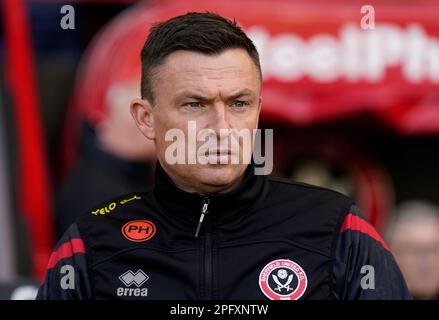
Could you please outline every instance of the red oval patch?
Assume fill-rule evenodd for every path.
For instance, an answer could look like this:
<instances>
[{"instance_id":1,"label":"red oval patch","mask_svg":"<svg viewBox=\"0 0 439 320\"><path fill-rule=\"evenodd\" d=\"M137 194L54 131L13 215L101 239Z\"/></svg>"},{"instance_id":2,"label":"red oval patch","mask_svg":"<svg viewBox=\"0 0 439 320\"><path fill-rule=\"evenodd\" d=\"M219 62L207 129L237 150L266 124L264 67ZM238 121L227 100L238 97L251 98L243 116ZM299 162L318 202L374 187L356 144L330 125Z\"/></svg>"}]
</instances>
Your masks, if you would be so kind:
<instances>
[{"instance_id":1,"label":"red oval patch","mask_svg":"<svg viewBox=\"0 0 439 320\"><path fill-rule=\"evenodd\" d=\"M125 238L131 241L136 242L141 242L146 241L150 239L154 236L156 231L156 227L154 223L150 221L146 220L135 220L127 223L123 226L121 231Z\"/></svg>"}]
</instances>

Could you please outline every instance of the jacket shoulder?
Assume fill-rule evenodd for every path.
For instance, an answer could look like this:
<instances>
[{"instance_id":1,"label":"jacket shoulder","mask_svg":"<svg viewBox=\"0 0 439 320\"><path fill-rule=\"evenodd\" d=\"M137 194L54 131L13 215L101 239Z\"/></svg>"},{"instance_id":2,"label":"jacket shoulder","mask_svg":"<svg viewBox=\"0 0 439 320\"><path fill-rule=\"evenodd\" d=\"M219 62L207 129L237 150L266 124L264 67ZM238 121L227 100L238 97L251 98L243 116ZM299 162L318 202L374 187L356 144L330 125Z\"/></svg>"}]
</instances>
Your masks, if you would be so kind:
<instances>
[{"instance_id":1,"label":"jacket shoulder","mask_svg":"<svg viewBox=\"0 0 439 320\"><path fill-rule=\"evenodd\" d=\"M269 177L269 195L267 198L267 206L274 206L286 215L300 218L300 222L302 228L306 229L306 226L313 230L325 230L330 234L336 234L344 218L350 211L354 205L354 201L347 196L333 190L304 183L296 182L285 178L273 177Z\"/></svg>"},{"instance_id":2,"label":"jacket shoulder","mask_svg":"<svg viewBox=\"0 0 439 320\"><path fill-rule=\"evenodd\" d=\"M276 190L281 190L286 194L293 193L301 195L306 195L318 197L322 197L326 199L339 202L350 206L354 203L349 197L337 191L327 188L296 181L286 178L271 176L267 177L271 187Z\"/></svg>"},{"instance_id":3,"label":"jacket shoulder","mask_svg":"<svg viewBox=\"0 0 439 320\"><path fill-rule=\"evenodd\" d=\"M119 196L108 200L97 205L82 213L76 222L79 226L90 223L97 220L101 223L107 220L123 218L124 219L136 219L137 217L136 213L144 211L147 201L150 196L150 191L145 192L137 192L125 194Z\"/></svg>"}]
</instances>

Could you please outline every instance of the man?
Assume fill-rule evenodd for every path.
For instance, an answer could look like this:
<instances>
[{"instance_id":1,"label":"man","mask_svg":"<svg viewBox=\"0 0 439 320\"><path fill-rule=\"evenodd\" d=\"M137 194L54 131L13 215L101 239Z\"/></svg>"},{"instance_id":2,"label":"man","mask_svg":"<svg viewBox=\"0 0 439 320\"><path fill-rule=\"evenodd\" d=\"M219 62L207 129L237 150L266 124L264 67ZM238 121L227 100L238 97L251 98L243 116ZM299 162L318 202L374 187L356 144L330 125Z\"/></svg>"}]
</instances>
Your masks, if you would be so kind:
<instances>
[{"instance_id":1,"label":"man","mask_svg":"<svg viewBox=\"0 0 439 320\"><path fill-rule=\"evenodd\" d=\"M223 148L222 138L236 141L235 131L251 131L257 128L261 102L261 71L257 50L236 23L211 13L189 13L159 24L152 29L142 51L142 98L131 101L131 112L140 131L155 143L158 161L154 186L149 192L125 195L93 209L73 224L58 244L50 260L45 281L39 292L39 299L276 299L404 299L409 297L405 282L386 244L361 215L351 200L333 191L256 174L257 168L245 160L245 140L238 137L238 148ZM220 147L204 149L203 139L198 140L194 151L190 139L202 132L208 132L205 138L219 139ZM174 131L182 132L185 140L175 139ZM182 150L187 152L175 162L175 153L181 156ZM194 155L207 161L191 161ZM237 151L240 162L234 162Z\"/></svg>"},{"instance_id":2,"label":"man","mask_svg":"<svg viewBox=\"0 0 439 320\"><path fill-rule=\"evenodd\" d=\"M414 299L431 300L439 300L439 210L438 206L425 200L415 200L406 200L397 207L395 218L390 229L389 240L389 244L405 278L409 289Z\"/></svg>"}]
</instances>

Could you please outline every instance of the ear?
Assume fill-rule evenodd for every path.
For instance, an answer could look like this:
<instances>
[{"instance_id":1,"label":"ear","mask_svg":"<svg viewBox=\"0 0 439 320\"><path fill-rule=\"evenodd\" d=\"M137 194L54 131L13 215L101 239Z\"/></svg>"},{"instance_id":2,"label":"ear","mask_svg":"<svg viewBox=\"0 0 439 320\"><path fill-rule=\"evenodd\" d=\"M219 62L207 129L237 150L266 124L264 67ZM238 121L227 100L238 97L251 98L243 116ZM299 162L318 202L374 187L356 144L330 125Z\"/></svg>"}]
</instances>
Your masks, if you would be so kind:
<instances>
[{"instance_id":1,"label":"ear","mask_svg":"<svg viewBox=\"0 0 439 320\"><path fill-rule=\"evenodd\" d=\"M142 132L144 136L151 140L155 140L154 116L152 111L153 107L148 100L140 99L136 99L132 100L130 107L130 111L138 128Z\"/></svg>"},{"instance_id":2,"label":"ear","mask_svg":"<svg viewBox=\"0 0 439 320\"><path fill-rule=\"evenodd\" d=\"M257 114L258 112L257 121L257 128L259 123L259 118L262 105L262 104L263 99L261 95L259 98L258 105L258 109Z\"/></svg>"},{"instance_id":3,"label":"ear","mask_svg":"<svg viewBox=\"0 0 439 320\"><path fill-rule=\"evenodd\" d=\"M259 98L258 113L260 113L262 105L263 99L261 95Z\"/></svg>"}]
</instances>

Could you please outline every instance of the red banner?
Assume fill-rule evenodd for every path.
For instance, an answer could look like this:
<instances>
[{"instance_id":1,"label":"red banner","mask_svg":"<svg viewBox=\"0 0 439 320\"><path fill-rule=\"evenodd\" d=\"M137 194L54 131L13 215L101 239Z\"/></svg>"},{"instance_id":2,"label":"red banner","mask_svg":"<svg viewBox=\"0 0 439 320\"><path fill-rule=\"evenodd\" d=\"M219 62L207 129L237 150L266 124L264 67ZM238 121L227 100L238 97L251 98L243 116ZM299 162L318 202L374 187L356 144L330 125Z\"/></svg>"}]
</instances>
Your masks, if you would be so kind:
<instances>
[{"instance_id":1,"label":"red banner","mask_svg":"<svg viewBox=\"0 0 439 320\"><path fill-rule=\"evenodd\" d=\"M361 113L371 113L401 134L439 134L439 18L439 3L431 1L406 1L371 1L375 16L374 29L363 29L361 22L366 13L361 13L362 2L358 1L245 1L204 1L161 1L152 6L147 3L143 6L135 7L119 17L107 27L95 44L87 74L81 82L78 100L88 100L90 108L85 112L94 119L99 119L105 112L104 92L111 81L119 81L125 78L138 79L140 72L139 53L151 24L191 11L212 11L237 20L256 44L260 53L264 78L262 119L272 119L299 125L306 125ZM105 68L110 68L109 75L99 86L103 86L102 90L96 87L96 80ZM113 58L98 61L98 56ZM77 101L81 108L86 104Z\"/></svg>"}]
</instances>

